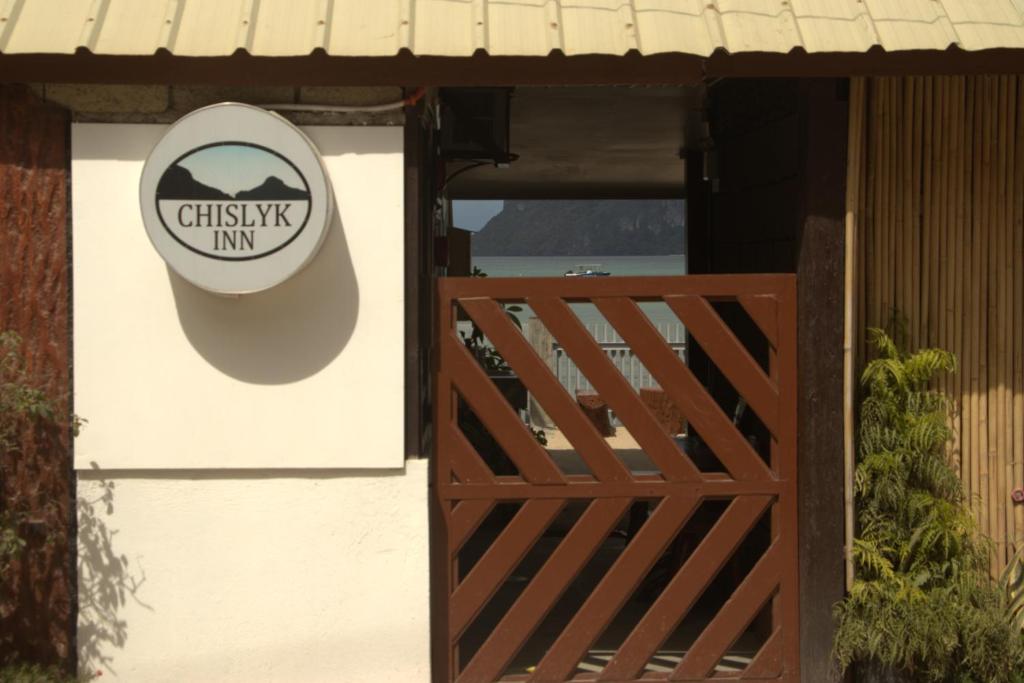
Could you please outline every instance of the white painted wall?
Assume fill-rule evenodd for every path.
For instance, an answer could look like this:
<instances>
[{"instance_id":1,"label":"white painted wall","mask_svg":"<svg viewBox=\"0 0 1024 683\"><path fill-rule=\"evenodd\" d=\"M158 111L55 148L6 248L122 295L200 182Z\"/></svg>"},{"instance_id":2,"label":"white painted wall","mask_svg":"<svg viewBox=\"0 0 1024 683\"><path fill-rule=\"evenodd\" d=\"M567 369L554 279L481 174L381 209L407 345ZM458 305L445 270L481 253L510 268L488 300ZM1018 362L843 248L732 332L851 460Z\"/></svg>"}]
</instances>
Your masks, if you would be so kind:
<instances>
[{"instance_id":1,"label":"white painted wall","mask_svg":"<svg viewBox=\"0 0 1024 683\"><path fill-rule=\"evenodd\" d=\"M200 290L170 271L149 242L140 216L138 190L143 161L166 127L151 125L75 124L72 129L72 202L75 407L90 423L76 443L76 465L82 469L95 462L102 468L264 468L401 467L403 461L404 387L403 173L401 128L309 127L304 129L321 151L336 194L337 216L318 255L298 276L268 291L230 299Z\"/></svg>"},{"instance_id":2,"label":"white painted wall","mask_svg":"<svg viewBox=\"0 0 1024 683\"><path fill-rule=\"evenodd\" d=\"M404 472L312 472L288 478L256 473L240 478L237 472L191 472L155 477L150 473L80 473L79 498L93 503L81 507L79 652L82 672L103 670L101 679L148 683L274 683L398 681L404 683L429 682L429 637L426 461L410 461ZM111 515L102 497L110 490Z\"/></svg>"},{"instance_id":3,"label":"white painted wall","mask_svg":"<svg viewBox=\"0 0 1024 683\"><path fill-rule=\"evenodd\" d=\"M219 297L195 288L168 270L148 241L139 216L137 187L144 159L164 126L77 123L72 130L72 197L75 410L89 421L76 443L79 504L79 655L83 673L103 671L103 680L188 682L429 681L427 465L404 460L402 131L396 128L313 127L304 129L321 150L335 190L338 215L317 258L295 278L266 292L235 298Z\"/></svg>"}]
</instances>

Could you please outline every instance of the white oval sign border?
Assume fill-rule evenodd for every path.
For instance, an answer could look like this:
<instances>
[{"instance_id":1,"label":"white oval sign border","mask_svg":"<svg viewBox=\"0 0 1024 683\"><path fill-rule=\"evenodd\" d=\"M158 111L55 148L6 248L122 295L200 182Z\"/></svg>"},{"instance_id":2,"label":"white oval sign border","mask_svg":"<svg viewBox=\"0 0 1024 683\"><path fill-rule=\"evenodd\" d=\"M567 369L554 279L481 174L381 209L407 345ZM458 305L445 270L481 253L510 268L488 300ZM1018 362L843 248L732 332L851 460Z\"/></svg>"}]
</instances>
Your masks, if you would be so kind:
<instances>
[{"instance_id":1,"label":"white oval sign border","mask_svg":"<svg viewBox=\"0 0 1024 683\"><path fill-rule=\"evenodd\" d=\"M314 143L298 128L276 113L249 104L226 102L207 106L189 113L170 126L146 159L140 179L139 194L141 212L148 238L168 266L186 280L203 289L220 294L241 294L258 292L274 287L298 273L315 257L326 237L334 212L333 192L324 164ZM202 147L226 143L248 144L268 150L294 166L308 186L311 204L306 222L285 245L263 256L244 260L212 257L185 246L164 224L157 207L157 187L165 171L172 165Z\"/></svg>"}]
</instances>

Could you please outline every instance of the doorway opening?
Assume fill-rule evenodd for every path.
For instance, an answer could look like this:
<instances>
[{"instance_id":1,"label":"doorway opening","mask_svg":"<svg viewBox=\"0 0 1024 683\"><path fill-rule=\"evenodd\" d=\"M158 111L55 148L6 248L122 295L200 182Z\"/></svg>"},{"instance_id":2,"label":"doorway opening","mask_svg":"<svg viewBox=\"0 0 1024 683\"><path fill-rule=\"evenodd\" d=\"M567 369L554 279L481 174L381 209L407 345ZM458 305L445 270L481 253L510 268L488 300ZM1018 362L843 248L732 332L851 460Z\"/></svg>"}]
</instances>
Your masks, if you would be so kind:
<instances>
[{"instance_id":1,"label":"doorway opening","mask_svg":"<svg viewBox=\"0 0 1024 683\"><path fill-rule=\"evenodd\" d=\"M434 548L447 601L437 627L446 654L439 667L445 680L700 680L721 677L781 679L796 675L795 288L792 276L688 276L689 183L707 164L706 92L696 88L535 88L511 92L508 151L492 164L476 159L447 159L440 215L447 238L447 277L440 279L435 419L438 496L444 544Z\"/></svg>"}]
</instances>

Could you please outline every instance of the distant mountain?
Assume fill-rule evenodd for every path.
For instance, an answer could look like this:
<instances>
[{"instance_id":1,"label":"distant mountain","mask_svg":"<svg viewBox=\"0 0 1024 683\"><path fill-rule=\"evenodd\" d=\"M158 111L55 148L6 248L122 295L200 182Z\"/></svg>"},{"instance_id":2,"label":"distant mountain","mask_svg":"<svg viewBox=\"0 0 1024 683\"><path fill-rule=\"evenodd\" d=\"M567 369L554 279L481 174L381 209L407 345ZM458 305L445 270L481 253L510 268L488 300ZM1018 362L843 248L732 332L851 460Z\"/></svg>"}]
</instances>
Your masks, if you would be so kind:
<instances>
[{"instance_id":1,"label":"distant mountain","mask_svg":"<svg viewBox=\"0 0 1024 683\"><path fill-rule=\"evenodd\" d=\"M594 256L680 254L684 252L684 222L683 203L678 200L605 200L507 201L502 210L472 237L472 254L479 256Z\"/></svg>"},{"instance_id":2,"label":"distant mountain","mask_svg":"<svg viewBox=\"0 0 1024 683\"><path fill-rule=\"evenodd\" d=\"M157 199L184 199L228 200L233 199L230 195L195 180L190 171L183 167L176 165L171 165L161 177L157 189Z\"/></svg>"},{"instance_id":3,"label":"distant mountain","mask_svg":"<svg viewBox=\"0 0 1024 683\"><path fill-rule=\"evenodd\" d=\"M275 176L268 176L262 184L253 189L240 191L235 195L235 199L242 200L272 200L301 199L308 200L310 197L308 192L291 187Z\"/></svg>"}]
</instances>

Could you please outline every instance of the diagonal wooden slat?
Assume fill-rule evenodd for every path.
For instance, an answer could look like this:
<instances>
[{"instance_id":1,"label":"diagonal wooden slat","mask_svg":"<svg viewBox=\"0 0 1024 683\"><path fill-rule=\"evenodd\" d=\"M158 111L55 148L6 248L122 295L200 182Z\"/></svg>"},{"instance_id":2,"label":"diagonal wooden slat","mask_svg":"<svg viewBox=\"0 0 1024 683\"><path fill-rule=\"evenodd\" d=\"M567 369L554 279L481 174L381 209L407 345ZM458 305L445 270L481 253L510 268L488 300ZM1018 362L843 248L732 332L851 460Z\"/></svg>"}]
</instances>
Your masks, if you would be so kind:
<instances>
[{"instance_id":1,"label":"diagonal wooden slat","mask_svg":"<svg viewBox=\"0 0 1024 683\"><path fill-rule=\"evenodd\" d=\"M461 682L493 681L498 679L508 664L571 583L606 539L632 502L631 498L597 499L590 504L473 657L457 680Z\"/></svg>"},{"instance_id":2,"label":"diagonal wooden slat","mask_svg":"<svg viewBox=\"0 0 1024 683\"><path fill-rule=\"evenodd\" d=\"M737 300L764 335L770 346L777 349L778 345L778 299L772 295L750 295L738 295Z\"/></svg>"},{"instance_id":3,"label":"diagonal wooden slat","mask_svg":"<svg viewBox=\"0 0 1024 683\"><path fill-rule=\"evenodd\" d=\"M508 576L533 546L564 506L565 499L527 500L499 536L455 589L449 599L449 620L450 640L454 643Z\"/></svg>"},{"instance_id":4,"label":"diagonal wooden slat","mask_svg":"<svg viewBox=\"0 0 1024 683\"><path fill-rule=\"evenodd\" d=\"M595 641L607 627L690 517L701 499L697 497L670 497L663 499L611 567L539 663L529 682L557 683L569 678L578 663Z\"/></svg>"},{"instance_id":5,"label":"diagonal wooden slat","mask_svg":"<svg viewBox=\"0 0 1024 683\"><path fill-rule=\"evenodd\" d=\"M773 499L769 496L742 496L734 500L669 583L630 634L609 663L598 677L598 681L624 681L636 678L654 653L677 626L733 553Z\"/></svg>"},{"instance_id":6,"label":"diagonal wooden slat","mask_svg":"<svg viewBox=\"0 0 1024 683\"><path fill-rule=\"evenodd\" d=\"M555 297L531 297L527 303L562 346L576 365L600 394L641 447L668 480L700 480L700 473L690 460L663 430L657 420L639 398L637 394L564 301Z\"/></svg>"},{"instance_id":7,"label":"diagonal wooden slat","mask_svg":"<svg viewBox=\"0 0 1024 683\"><path fill-rule=\"evenodd\" d=\"M604 439L533 348L529 344L497 303L490 299L460 299L459 303L484 333L527 388L575 448L596 478L603 481L627 481L631 479L630 473Z\"/></svg>"},{"instance_id":8,"label":"diagonal wooden slat","mask_svg":"<svg viewBox=\"0 0 1024 683\"><path fill-rule=\"evenodd\" d=\"M783 655L782 646L783 632L781 626L777 626L751 662L741 674L741 679L752 679L779 678L783 672Z\"/></svg>"},{"instance_id":9,"label":"diagonal wooden slat","mask_svg":"<svg viewBox=\"0 0 1024 683\"><path fill-rule=\"evenodd\" d=\"M778 389L735 335L703 296L666 296L665 300L717 367L761 419L773 435L779 434L779 398Z\"/></svg>"},{"instance_id":10,"label":"diagonal wooden slat","mask_svg":"<svg viewBox=\"0 0 1024 683\"><path fill-rule=\"evenodd\" d=\"M702 633L668 679L678 681L701 681L708 677L726 652L736 641L776 590L781 579L780 544L773 543Z\"/></svg>"},{"instance_id":11,"label":"diagonal wooden slat","mask_svg":"<svg viewBox=\"0 0 1024 683\"><path fill-rule=\"evenodd\" d=\"M448 543L452 557L459 552L466 541L484 520L489 512L494 508L496 501L492 499L485 499L481 500L469 500L461 501L451 513L449 524L449 538Z\"/></svg>"},{"instance_id":12,"label":"diagonal wooden slat","mask_svg":"<svg viewBox=\"0 0 1024 683\"><path fill-rule=\"evenodd\" d=\"M493 474L483 461L465 436L454 424L448 423L438 429L438 448L443 450L450 458L453 472L463 484L491 484L495 482Z\"/></svg>"},{"instance_id":13,"label":"diagonal wooden slat","mask_svg":"<svg viewBox=\"0 0 1024 683\"><path fill-rule=\"evenodd\" d=\"M527 480L537 484L562 484L567 483L561 473L551 460L546 450L541 447L505 398L485 374L476 361L454 333L450 332L442 340L442 355L454 383L463 398Z\"/></svg>"},{"instance_id":14,"label":"diagonal wooden slat","mask_svg":"<svg viewBox=\"0 0 1024 683\"><path fill-rule=\"evenodd\" d=\"M594 299L596 306L630 346L633 352L657 380L732 476L737 479L768 479L774 476L758 455L679 357L667 346L658 331L632 300L626 298Z\"/></svg>"}]
</instances>

